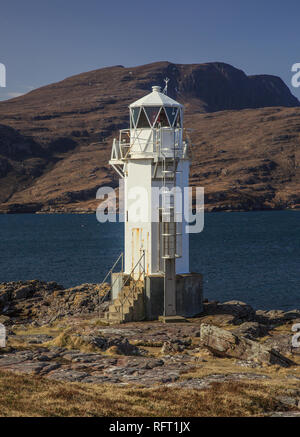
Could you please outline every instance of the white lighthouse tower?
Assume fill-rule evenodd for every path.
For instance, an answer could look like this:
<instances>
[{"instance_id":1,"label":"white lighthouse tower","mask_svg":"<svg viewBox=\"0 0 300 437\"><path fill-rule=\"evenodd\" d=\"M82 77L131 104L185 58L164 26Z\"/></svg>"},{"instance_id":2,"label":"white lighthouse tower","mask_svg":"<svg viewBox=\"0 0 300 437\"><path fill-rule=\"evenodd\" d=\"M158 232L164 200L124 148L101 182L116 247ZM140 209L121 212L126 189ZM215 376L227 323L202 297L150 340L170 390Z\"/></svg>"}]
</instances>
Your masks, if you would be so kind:
<instances>
[{"instance_id":1,"label":"white lighthouse tower","mask_svg":"<svg viewBox=\"0 0 300 437\"><path fill-rule=\"evenodd\" d=\"M183 208L186 191L189 181L189 168L188 145L183 138L183 106L162 92L160 86L153 86L151 93L129 105L130 115L130 129L121 130L119 140L114 140L110 163L124 181L124 217L125 225L124 272L121 272L122 280L117 281L117 286L113 287L114 311L124 298L126 289L130 294L130 284L138 282L144 302L138 306L145 311L139 311L141 317L152 318L160 314L170 318L186 311L187 304L182 293L187 281L194 284L192 288L195 289L195 275L189 274L189 235L186 231L186 225ZM201 302L193 310L200 312L203 298L199 295L199 274L197 278L196 292ZM131 307L137 294L131 293ZM129 312L129 303L126 308Z\"/></svg>"}]
</instances>

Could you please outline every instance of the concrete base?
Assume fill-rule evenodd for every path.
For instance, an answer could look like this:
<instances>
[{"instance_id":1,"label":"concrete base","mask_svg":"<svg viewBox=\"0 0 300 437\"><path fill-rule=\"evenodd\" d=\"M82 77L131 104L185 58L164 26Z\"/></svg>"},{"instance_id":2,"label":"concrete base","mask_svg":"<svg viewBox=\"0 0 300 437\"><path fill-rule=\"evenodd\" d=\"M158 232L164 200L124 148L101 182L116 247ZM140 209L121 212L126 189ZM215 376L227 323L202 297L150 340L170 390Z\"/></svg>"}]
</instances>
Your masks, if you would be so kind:
<instances>
[{"instance_id":1,"label":"concrete base","mask_svg":"<svg viewBox=\"0 0 300 437\"><path fill-rule=\"evenodd\" d=\"M203 296L202 275L197 273L189 273L185 274L176 275L176 315L164 319L166 323L170 320L180 316L177 320L187 317L192 317L203 312ZM144 292L144 307L143 311L146 316L146 320L155 320L164 315L164 275L150 275L145 277ZM125 282L129 277L122 272L112 273L112 287L110 299L113 300L117 298Z\"/></svg>"},{"instance_id":2,"label":"concrete base","mask_svg":"<svg viewBox=\"0 0 300 437\"><path fill-rule=\"evenodd\" d=\"M197 273L188 273L184 274L176 275L176 315L184 317L192 317L203 312L203 296L202 275ZM164 314L164 279L163 275L150 275L145 278L145 296L146 316L147 320L153 320Z\"/></svg>"}]
</instances>

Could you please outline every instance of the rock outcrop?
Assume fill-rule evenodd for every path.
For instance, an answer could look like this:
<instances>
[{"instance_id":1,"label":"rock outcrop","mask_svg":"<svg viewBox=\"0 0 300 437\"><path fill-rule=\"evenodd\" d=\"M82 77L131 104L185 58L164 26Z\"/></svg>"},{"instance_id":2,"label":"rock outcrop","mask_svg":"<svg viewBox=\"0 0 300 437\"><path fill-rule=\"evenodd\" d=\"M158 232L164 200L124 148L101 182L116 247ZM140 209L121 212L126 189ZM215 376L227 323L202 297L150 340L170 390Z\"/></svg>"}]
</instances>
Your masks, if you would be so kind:
<instances>
[{"instance_id":1,"label":"rock outcrop","mask_svg":"<svg viewBox=\"0 0 300 437\"><path fill-rule=\"evenodd\" d=\"M100 287L99 284L83 284L74 288L65 289L60 285L55 282L46 282L35 280L29 281L20 281L16 282L0 283L0 314L6 318L5 324L22 323L29 323L44 324L53 322L61 318L79 315L86 315L97 312L98 316L106 308L107 303L102 301L104 296L109 288L108 283Z\"/></svg>"},{"instance_id":2,"label":"rock outcrop","mask_svg":"<svg viewBox=\"0 0 300 437\"><path fill-rule=\"evenodd\" d=\"M280 366L287 367L293 364L293 362L276 351L257 342L212 325L205 324L201 324L200 329L200 338L203 345L217 355L231 357L248 361L248 360L260 363L272 364L276 364Z\"/></svg>"},{"instance_id":3,"label":"rock outcrop","mask_svg":"<svg viewBox=\"0 0 300 437\"><path fill-rule=\"evenodd\" d=\"M271 327L279 326L280 325L284 323L289 322L297 323L298 319L300 323L300 310L296 309L288 311L278 310L270 310L268 311L264 310L260 310L256 311L255 318L255 320L259 322L267 325Z\"/></svg>"},{"instance_id":4,"label":"rock outcrop","mask_svg":"<svg viewBox=\"0 0 300 437\"><path fill-rule=\"evenodd\" d=\"M238 325L244 322L254 321L255 317L255 310L249 305L245 303L240 301L233 300L226 302L222 303L216 302L208 302L204 303L204 314L208 316L213 315L213 316L218 315L227 316L227 322L229 323Z\"/></svg>"},{"instance_id":5,"label":"rock outcrop","mask_svg":"<svg viewBox=\"0 0 300 437\"><path fill-rule=\"evenodd\" d=\"M254 339L256 338L263 337L268 334L269 330L269 327L263 324L261 324L257 322L244 322L235 329L232 332L236 335L241 335L250 339Z\"/></svg>"}]
</instances>

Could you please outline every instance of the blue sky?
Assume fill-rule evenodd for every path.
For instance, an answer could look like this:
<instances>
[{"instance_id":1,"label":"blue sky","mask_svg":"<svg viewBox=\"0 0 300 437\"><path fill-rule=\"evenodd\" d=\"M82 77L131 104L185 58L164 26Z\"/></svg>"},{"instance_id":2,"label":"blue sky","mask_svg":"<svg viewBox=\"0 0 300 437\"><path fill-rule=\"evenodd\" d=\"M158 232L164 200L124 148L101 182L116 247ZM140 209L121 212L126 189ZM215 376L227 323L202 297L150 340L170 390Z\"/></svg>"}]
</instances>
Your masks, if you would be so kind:
<instances>
[{"instance_id":1,"label":"blue sky","mask_svg":"<svg viewBox=\"0 0 300 437\"><path fill-rule=\"evenodd\" d=\"M291 68L294 63L300 63L300 0L238 0L171 0L150 1L138 0L87 0L83 1L73 0L11 0L0 4L0 63L5 64L7 72L7 88L0 88L0 101L46 84L58 81L72 75L98 68L114 65L134 66L162 60L168 60L175 63L197 63L215 61L225 62L243 70L248 74L272 74L280 76L300 100L300 88L291 88Z\"/></svg>"}]
</instances>

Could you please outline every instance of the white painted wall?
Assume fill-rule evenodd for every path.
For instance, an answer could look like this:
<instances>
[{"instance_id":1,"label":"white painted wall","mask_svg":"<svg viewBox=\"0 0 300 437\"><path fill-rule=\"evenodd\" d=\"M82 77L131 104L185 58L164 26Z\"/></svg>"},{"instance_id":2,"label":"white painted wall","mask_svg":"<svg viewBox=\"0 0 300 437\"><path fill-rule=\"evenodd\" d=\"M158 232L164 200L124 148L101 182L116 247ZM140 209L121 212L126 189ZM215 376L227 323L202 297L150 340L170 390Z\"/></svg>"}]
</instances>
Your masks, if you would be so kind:
<instances>
[{"instance_id":1,"label":"white painted wall","mask_svg":"<svg viewBox=\"0 0 300 437\"><path fill-rule=\"evenodd\" d=\"M142 254L142 250L145 250L145 268L146 274L154 274L162 271L163 264L160 260L160 240L159 223L151 222L151 213L153 209L157 207L155 200L152 196L152 187L162 188L162 180L152 180L153 163L153 159L132 159L128 161L127 170L127 174L124 185L125 193L125 273L130 274ZM185 233L185 223L183 209L183 198L182 200L182 215L183 219L182 228L182 257L176 259L176 273L189 273L189 235ZM189 172L189 160L182 160L179 162L176 182L184 194L184 187L188 186ZM144 200L144 213L147 221L135 221L135 212L139 212L135 206L137 200L140 202L140 188L144 188L148 194ZM137 198L132 200L128 197L136 191ZM138 275L138 270L136 270L136 276Z\"/></svg>"},{"instance_id":2,"label":"white painted wall","mask_svg":"<svg viewBox=\"0 0 300 437\"><path fill-rule=\"evenodd\" d=\"M125 179L125 183L124 187L125 191L125 262L125 273L130 273L138 261L142 253L141 251L145 249L145 266L146 272L151 270L151 214L151 161L139 159L140 160L130 160L127 167L128 175ZM144 222L144 220L136 222L135 217L135 213L139 213L138 209L134 207L141 199L144 203L144 213L147 214L147 221ZM148 194L148 199L143 199L142 200L139 190L140 188L144 188ZM136 192L136 199L130 199L129 197L132 193Z\"/></svg>"}]
</instances>

